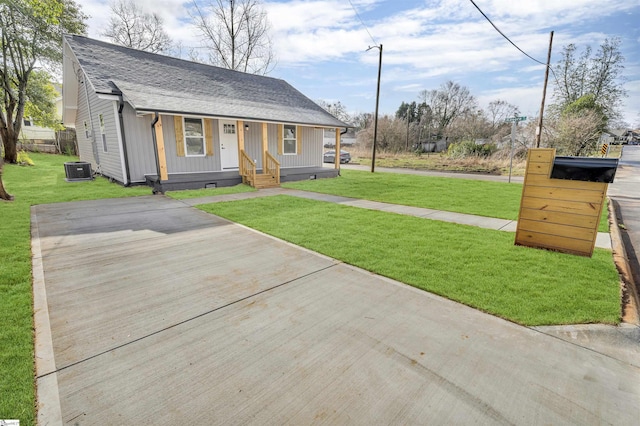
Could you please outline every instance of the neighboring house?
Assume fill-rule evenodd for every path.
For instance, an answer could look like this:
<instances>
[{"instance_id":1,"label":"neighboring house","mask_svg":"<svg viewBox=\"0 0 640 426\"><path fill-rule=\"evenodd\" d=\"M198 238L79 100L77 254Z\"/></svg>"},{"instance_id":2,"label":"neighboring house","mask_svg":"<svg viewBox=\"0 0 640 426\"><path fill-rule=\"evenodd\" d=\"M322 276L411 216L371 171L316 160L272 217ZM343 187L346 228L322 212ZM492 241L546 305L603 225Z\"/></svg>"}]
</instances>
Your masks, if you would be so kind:
<instances>
[{"instance_id":1,"label":"neighboring house","mask_svg":"<svg viewBox=\"0 0 640 426\"><path fill-rule=\"evenodd\" d=\"M346 147L355 145L356 141L356 136L355 129L349 128L346 133L340 135L340 142L341 146ZM325 129L324 134L324 144L323 144L325 148L334 148L336 143L336 136L335 129Z\"/></svg>"},{"instance_id":2,"label":"neighboring house","mask_svg":"<svg viewBox=\"0 0 640 426\"><path fill-rule=\"evenodd\" d=\"M42 144L49 143L53 144L55 141L55 131L50 128L42 127L35 125L30 117L24 118L20 133L19 139L21 143Z\"/></svg>"},{"instance_id":3,"label":"neighboring house","mask_svg":"<svg viewBox=\"0 0 640 426\"><path fill-rule=\"evenodd\" d=\"M51 128L35 125L32 117L25 117L21 128L18 142L19 144L18 148L30 151L35 151L51 153L57 153L70 151L75 152L75 132L63 130L57 132ZM62 87L58 84L53 84L57 94L55 100L56 120L61 123L63 106L62 97Z\"/></svg>"},{"instance_id":4,"label":"neighboring house","mask_svg":"<svg viewBox=\"0 0 640 426\"><path fill-rule=\"evenodd\" d=\"M640 144L640 132L634 130L626 129L612 129L603 132L600 138L600 143L617 144Z\"/></svg>"},{"instance_id":5,"label":"neighboring house","mask_svg":"<svg viewBox=\"0 0 640 426\"><path fill-rule=\"evenodd\" d=\"M243 181L257 187L272 186L285 181L337 176L338 169L322 168L323 152L323 132L325 128L342 129L349 126L331 115L283 80L206 65L119 46L76 35L65 35L63 43L63 124L76 128L80 159L89 162L96 172L124 184L149 184L157 191L234 185Z\"/></svg>"}]
</instances>

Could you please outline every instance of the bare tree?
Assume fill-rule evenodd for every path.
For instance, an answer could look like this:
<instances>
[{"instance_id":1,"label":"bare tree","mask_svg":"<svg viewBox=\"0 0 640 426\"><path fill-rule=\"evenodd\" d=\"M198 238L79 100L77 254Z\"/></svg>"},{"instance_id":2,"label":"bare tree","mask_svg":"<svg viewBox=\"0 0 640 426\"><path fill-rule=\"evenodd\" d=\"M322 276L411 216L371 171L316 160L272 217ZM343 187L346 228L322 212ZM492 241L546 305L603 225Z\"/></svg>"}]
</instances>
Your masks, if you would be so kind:
<instances>
[{"instance_id":1,"label":"bare tree","mask_svg":"<svg viewBox=\"0 0 640 426\"><path fill-rule=\"evenodd\" d=\"M425 90L420 93L419 98L431 108L432 117L437 127L437 137L441 138L446 135L446 130L455 118L469 111L477 109L477 103L475 99L471 94L468 88L452 81L448 81L435 90Z\"/></svg>"},{"instance_id":2,"label":"bare tree","mask_svg":"<svg viewBox=\"0 0 640 426\"><path fill-rule=\"evenodd\" d=\"M211 0L207 3L200 5L194 1L191 14L194 24L201 34L204 47L207 52L207 62L224 68L264 75L271 71L275 61L269 32L270 26L266 12L261 6L259 0Z\"/></svg>"},{"instance_id":3,"label":"bare tree","mask_svg":"<svg viewBox=\"0 0 640 426\"><path fill-rule=\"evenodd\" d=\"M593 57L591 47L587 46L581 54L577 57L577 47L573 44L564 47L559 62L554 69L557 77L554 96L560 110L584 96L589 94L593 95L595 100L605 111L607 118L614 119L620 116L619 110L622 100L627 94L623 87L624 57L620 50L621 41L619 38L605 39Z\"/></svg>"},{"instance_id":4,"label":"bare tree","mask_svg":"<svg viewBox=\"0 0 640 426\"><path fill-rule=\"evenodd\" d=\"M137 5L131 0L120 0L110 4L111 12L111 16L107 28L102 34L107 37L114 43L129 47L154 53L167 53L172 47L172 40L163 28L163 23L162 18L155 13L146 13Z\"/></svg>"},{"instance_id":5,"label":"bare tree","mask_svg":"<svg viewBox=\"0 0 640 426\"><path fill-rule=\"evenodd\" d=\"M389 115L379 116L378 125L377 142L376 146L382 151L391 152L400 152L405 150L406 126L406 121L394 117ZM370 148L373 143L373 126L369 125L356 134L357 142L361 147Z\"/></svg>"},{"instance_id":6,"label":"bare tree","mask_svg":"<svg viewBox=\"0 0 640 426\"><path fill-rule=\"evenodd\" d=\"M326 111L333 115L333 116L346 123L351 123L352 118L348 112L346 107L339 101L331 103L322 99L315 100L315 102Z\"/></svg>"},{"instance_id":7,"label":"bare tree","mask_svg":"<svg viewBox=\"0 0 640 426\"><path fill-rule=\"evenodd\" d=\"M560 155L583 156L590 156L597 148L598 142L601 134L603 118L601 114L592 109L587 109L574 113L566 113L550 124L550 139L548 143L550 147L555 147Z\"/></svg>"},{"instance_id":8,"label":"bare tree","mask_svg":"<svg viewBox=\"0 0 640 426\"><path fill-rule=\"evenodd\" d=\"M514 114L519 112L518 107L503 100L498 100L491 101L487 108L487 117L491 124L492 128L496 129L504 125L507 118L512 117Z\"/></svg>"}]
</instances>

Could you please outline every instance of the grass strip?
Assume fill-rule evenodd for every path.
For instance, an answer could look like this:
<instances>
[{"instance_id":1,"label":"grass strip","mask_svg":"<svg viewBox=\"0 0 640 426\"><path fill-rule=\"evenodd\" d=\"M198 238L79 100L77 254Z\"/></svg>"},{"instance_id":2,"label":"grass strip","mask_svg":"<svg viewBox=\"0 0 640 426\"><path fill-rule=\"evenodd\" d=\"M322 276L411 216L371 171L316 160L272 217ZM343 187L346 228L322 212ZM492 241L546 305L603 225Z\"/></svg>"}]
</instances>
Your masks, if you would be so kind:
<instances>
[{"instance_id":1,"label":"grass strip","mask_svg":"<svg viewBox=\"0 0 640 426\"><path fill-rule=\"evenodd\" d=\"M16 197L14 202L0 202L0 318L0 419L19 419L21 425L35 425L35 404L33 310L30 235L30 206L38 204L142 195L152 195L149 187L136 187L126 188L102 178L97 178L93 181L65 182L64 162L78 160L74 157L30 153L35 165L30 167L5 164L3 180L7 191Z\"/></svg>"},{"instance_id":2,"label":"grass strip","mask_svg":"<svg viewBox=\"0 0 640 426\"><path fill-rule=\"evenodd\" d=\"M528 326L560 324L595 323L617 324L620 320L619 279L609 251L596 249L592 259L513 245L513 234L471 227L287 196L274 196L263 198L203 205L199 208L331 257L465 304L512 321Z\"/></svg>"},{"instance_id":3,"label":"grass strip","mask_svg":"<svg viewBox=\"0 0 640 426\"><path fill-rule=\"evenodd\" d=\"M523 185L518 183L511 183L477 180L379 172L375 173L353 170L342 170L340 177L333 179L308 180L283 184L284 187L342 196L403 205L512 220L517 220L518 216ZM603 209L599 226L599 232L609 232L607 209Z\"/></svg>"},{"instance_id":4,"label":"grass strip","mask_svg":"<svg viewBox=\"0 0 640 426\"><path fill-rule=\"evenodd\" d=\"M188 199L222 195L249 192L253 192L257 190L246 184L240 184L228 187L212 188L190 190L172 191L166 192L166 195L174 199L180 200L183 199Z\"/></svg>"}]
</instances>

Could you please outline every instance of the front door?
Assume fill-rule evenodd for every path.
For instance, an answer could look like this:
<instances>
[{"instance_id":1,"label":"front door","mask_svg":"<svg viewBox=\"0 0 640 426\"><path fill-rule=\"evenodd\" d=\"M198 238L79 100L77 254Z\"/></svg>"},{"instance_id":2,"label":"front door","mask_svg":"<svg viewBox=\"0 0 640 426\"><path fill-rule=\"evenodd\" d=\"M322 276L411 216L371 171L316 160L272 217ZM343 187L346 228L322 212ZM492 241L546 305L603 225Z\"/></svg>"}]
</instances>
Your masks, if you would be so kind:
<instances>
[{"instance_id":1,"label":"front door","mask_svg":"<svg viewBox=\"0 0 640 426\"><path fill-rule=\"evenodd\" d=\"M238 138L236 121L231 121L219 120L220 146L220 152L221 166L223 170L238 169L239 167Z\"/></svg>"}]
</instances>

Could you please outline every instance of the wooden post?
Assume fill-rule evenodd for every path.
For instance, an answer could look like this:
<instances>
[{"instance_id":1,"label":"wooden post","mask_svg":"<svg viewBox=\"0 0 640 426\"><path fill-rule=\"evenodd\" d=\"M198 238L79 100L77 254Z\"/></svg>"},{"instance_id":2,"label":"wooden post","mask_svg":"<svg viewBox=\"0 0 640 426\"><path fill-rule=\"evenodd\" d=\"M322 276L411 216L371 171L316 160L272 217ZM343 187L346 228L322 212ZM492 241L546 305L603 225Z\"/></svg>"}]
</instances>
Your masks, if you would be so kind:
<instances>
[{"instance_id":1,"label":"wooden post","mask_svg":"<svg viewBox=\"0 0 640 426\"><path fill-rule=\"evenodd\" d=\"M165 149L163 133L162 124L162 119L159 114L157 123L155 125L155 131L157 150L158 159L160 170L160 180L163 181L168 180L168 175L166 159L166 153Z\"/></svg>"},{"instance_id":2,"label":"wooden post","mask_svg":"<svg viewBox=\"0 0 640 426\"><path fill-rule=\"evenodd\" d=\"M262 123L262 148L263 154L262 159L263 167L263 173L264 175L266 168L267 170L267 158L266 158L268 151L268 125L265 121L265 123Z\"/></svg>"},{"instance_id":3,"label":"wooden post","mask_svg":"<svg viewBox=\"0 0 640 426\"><path fill-rule=\"evenodd\" d=\"M340 130L339 128L335 128L335 159L334 163L335 169L339 169L340 167L340 159L341 155L340 153L341 147L340 142L341 144L341 139Z\"/></svg>"}]
</instances>

